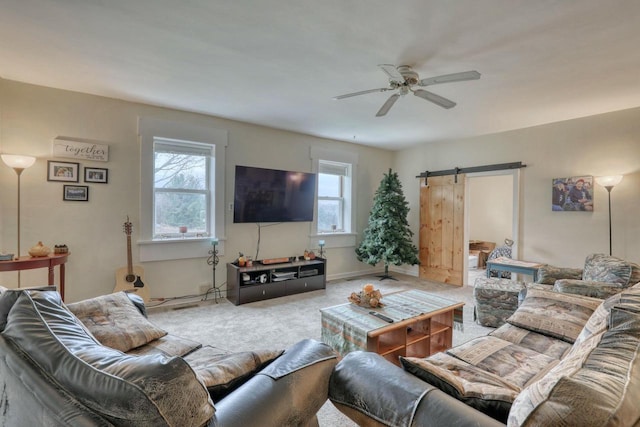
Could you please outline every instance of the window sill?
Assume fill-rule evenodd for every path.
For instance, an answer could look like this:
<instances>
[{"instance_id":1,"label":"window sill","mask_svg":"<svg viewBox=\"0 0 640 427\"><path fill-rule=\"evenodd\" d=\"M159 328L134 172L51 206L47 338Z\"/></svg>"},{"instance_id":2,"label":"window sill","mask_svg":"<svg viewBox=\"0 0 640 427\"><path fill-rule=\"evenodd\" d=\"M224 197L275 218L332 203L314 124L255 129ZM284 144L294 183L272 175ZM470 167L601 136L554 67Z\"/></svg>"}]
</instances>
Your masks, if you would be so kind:
<instances>
[{"instance_id":1,"label":"window sill","mask_svg":"<svg viewBox=\"0 0 640 427\"><path fill-rule=\"evenodd\" d=\"M145 262L194 258L203 258L209 256L208 252L211 248L211 238L180 238L176 239L144 240L138 240L139 254L140 262ZM219 255L223 255L224 242L221 239L218 247Z\"/></svg>"}]
</instances>

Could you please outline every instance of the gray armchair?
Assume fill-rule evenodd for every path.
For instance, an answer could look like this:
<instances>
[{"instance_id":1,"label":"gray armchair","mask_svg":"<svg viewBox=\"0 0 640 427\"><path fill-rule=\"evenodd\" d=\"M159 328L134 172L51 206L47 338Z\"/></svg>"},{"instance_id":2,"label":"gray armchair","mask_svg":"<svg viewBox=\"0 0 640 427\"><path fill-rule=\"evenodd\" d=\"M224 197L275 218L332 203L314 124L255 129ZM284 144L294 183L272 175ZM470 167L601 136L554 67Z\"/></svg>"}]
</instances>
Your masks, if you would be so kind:
<instances>
[{"instance_id":1,"label":"gray armchair","mask_svg":"<svg viewBox=\"0 0 640 427\"><path fill-rule=\"evenodd\" d=\"M584 268L567 268L545 265L538 270L538 278L537 283L552 286L555 291L576 294L603 299L620 292L624 289L640 282L640 265L603 254L592 254L586 257Z\"/></svg>"}]
</instances>

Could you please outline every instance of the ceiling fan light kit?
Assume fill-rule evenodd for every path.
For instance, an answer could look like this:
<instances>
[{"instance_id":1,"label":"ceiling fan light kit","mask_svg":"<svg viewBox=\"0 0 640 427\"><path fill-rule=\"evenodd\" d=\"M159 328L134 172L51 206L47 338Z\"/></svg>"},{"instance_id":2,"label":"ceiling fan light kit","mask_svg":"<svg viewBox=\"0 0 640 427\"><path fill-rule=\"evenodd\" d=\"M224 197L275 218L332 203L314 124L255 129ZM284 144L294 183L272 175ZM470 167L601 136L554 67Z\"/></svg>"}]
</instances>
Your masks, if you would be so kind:
<instances>
[{"instance_id":1,"label":"ceiling fan light kit","mask_svg":"<svg viewBox=\"0 0 640 427\"><path fill-rule=\"evenodd\" d=\"M429 91L422 89L414 89L414 85L422 87L438 84L472 80L476 80L480 78L481 74L475 70L450 74L427 78L421 80L418 74L409 66L405 65L397 66L389 64L379 64L380 69L387 74L389 78L389 86L385 88L379 88L350 93L333 97L337 100L343 99L375 92L383 92L393 90L399 91L391 95L382 106L376 114L376 117L380 117L385 116L399 98L411 92L418 97L431 102L445 109L449 109L454 107L456 103L448 99Z\"/></svg>"}]
</instances>

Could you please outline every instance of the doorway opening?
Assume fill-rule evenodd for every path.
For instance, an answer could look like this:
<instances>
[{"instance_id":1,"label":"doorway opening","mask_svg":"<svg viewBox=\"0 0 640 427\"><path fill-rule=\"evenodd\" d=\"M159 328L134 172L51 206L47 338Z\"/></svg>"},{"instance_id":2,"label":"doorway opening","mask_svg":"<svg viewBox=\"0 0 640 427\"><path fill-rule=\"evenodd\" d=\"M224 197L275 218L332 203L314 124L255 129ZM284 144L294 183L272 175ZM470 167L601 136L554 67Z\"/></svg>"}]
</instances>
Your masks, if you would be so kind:
<instances>
[{"instance_id":1,"label":"doorway opening","mask_svg":"<svg viewBox=\"0 0 640 427\"><path fill-rule=\"evenodd\" d=\"M505 244L505 239L510 239L514 241L512 248L513 257L517 259L519 204L519 170L507 170L467 174L465 194L465 225L464 229L465 255L464 276L466 285L473 286L476 278L486 276L486 259L490 252L495 248Z\"/></svg>"}]
</instances>

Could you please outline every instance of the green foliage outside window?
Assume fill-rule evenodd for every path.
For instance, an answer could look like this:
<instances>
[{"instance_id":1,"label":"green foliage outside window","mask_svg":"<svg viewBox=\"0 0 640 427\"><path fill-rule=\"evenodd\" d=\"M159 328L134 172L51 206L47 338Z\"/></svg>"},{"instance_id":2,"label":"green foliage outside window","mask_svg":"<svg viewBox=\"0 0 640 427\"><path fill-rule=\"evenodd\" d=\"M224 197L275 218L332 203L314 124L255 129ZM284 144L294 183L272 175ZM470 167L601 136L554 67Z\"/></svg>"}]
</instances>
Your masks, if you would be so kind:
<instances>
[{"instance_id":1,"label":"green foliage outside window","mask_svg":"<svg viewBox=\"0 0 640 427\"><path fill-rule=\"evenodd\" d=\"M180 226L187 226L190 232L207 232L206 158L202 156L184 154L156 152L154 173L155 183L155 233L177 233Z\"/></svg>"}]
</instances>

